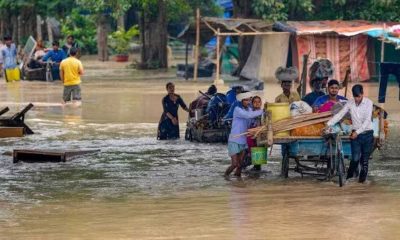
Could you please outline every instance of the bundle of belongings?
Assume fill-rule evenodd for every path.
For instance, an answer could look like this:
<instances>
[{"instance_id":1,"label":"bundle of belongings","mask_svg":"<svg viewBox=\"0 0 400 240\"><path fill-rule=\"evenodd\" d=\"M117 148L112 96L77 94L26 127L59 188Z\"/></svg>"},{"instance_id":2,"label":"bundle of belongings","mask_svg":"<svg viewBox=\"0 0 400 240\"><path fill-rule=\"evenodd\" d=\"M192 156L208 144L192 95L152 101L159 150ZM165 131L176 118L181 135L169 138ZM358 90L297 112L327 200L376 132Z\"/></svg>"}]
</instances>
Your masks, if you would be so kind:
<instances>
[{"instance_id":1,"label":"bundle of belongings","mask_svg":"<svg viewBox=\"0 0 400 240\"><path fill-rule=\"evenodd\" d=\"M290 114L292 118L299 118L303 116L307 116L313 113L326 113L331 112L332 116L336 114L344 107L347 102L346 98L339 95L340 85L339 81L332 79L328 81L329 77L332 76L334 70L333 65L328 59L319 59L311 65L309 72L312 86L312 92L308 94L300 101L291 101L289 99ZM325 127L326 122L319 122L314 117L315 123L308 125L304 123L295 128L290 130L290 136L321 136ZM336 124L336 130L342 132L346 135L350 135L352 130L352 123L350 113L347 113L340 123ZM379 137L379 115L381 110L378 106L374 105L373 120L374 137ZM292 79L289 75L296 75L294 69L278 69L280 74L278 79ZM387 136L388 130L388 122L384 120L384 126L385 136ZM327 116L325 115L321 115L321 119ZM323 92L323 88L326 88L326 93ZM309 100L313 100L312 105ZM385 113L385 119L387 114Z\"/></svg>"},{"instance_id":2,"label":"bundle of belongings","mask_svg":"<svg viewBox=\"0 0 400 240\"><path fill-rule=\"evenodd\" d=\"M347 103L347 99L339 95L340 85L339 81L334 79L328 80L333 70L332 65L329 60L321 60L314 64L310 70L310 75L313 76L313 92L308 94L300 100L298 93L291 91L291 82L297 77L297 73L295 69L285 68L281 67L277 69L276 76L281 83L283 93L276 97L275 102L279 104L269 110L267 114L269 119L264 126L249 129L246 133L251 137L256 138L259 136L267 139L267 144L272 145L274 136L284 137L289 135L297 137L321 137L326 127L326 123L336 114L340 112ZM388 130L387 113L380 107L373 105L372 120L373 135L380 140L384 140L388 135ZM353 130L352 121L349 111L334 127L333 131L341 132L345 135L350 135ZM327 80L327 93L322 92L322 81ZM274 119L274 114L281 115L280 120ZM377 146L379 147L381 141L377 141ZM289 111L284 111L287 105ZM281 103L288 103L285 106ZM270 104L266 104L268 109Z\"/></svg>"},{"instance_id":3,"label":"bundle of belongings","mask_svg":"<svg viewBox=\"0 0 400 240\"><path fill-rule=\"evenodd\" d=\"M201 95L192 102L189 106L189 117L193 124L203 128L211 128L221 124L221 119L225 116L229 109L229 105L228 100L226 95L221 93L217 93L217 89L215 85L211 85L206 93L199 91Z\"/></svg>"}]
</instances>

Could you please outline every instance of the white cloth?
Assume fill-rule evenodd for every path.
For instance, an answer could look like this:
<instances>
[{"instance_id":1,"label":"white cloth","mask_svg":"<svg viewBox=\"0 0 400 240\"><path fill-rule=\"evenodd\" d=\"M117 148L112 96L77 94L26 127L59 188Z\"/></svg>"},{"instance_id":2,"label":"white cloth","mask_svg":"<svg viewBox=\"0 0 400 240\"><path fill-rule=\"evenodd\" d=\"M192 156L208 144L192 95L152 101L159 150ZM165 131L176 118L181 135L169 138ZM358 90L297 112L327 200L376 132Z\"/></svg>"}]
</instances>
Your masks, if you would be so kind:
<instances>
[{"instance_id":1,"label":"white cloth","mask_svg":"<svg viewBox=\"0 0 400 240\"><path fill-rule=\"evenodd\" d=\"M304 114L312 113L312 109L306 102L302 101L296 101L290 104L290 112L292 117Z\"/></svg>"},{"instance_id":2,"label":"white cloth","mask_svg":"<svg viewBox=\"0 0 400 240\"><path fill-rule=\"evenodd\" d=\"M357 134L360 134L364 132L369 130L373 130L372 124L372 120L373 102L369 99L364 97L359 105L356 105L354 99L348 101L345 105L342 110L337 113L327 124L328 126L332 126L339 122L348 111L351 115L352 125L352 129L356 131Z\"/></svg>"}]
</instances>

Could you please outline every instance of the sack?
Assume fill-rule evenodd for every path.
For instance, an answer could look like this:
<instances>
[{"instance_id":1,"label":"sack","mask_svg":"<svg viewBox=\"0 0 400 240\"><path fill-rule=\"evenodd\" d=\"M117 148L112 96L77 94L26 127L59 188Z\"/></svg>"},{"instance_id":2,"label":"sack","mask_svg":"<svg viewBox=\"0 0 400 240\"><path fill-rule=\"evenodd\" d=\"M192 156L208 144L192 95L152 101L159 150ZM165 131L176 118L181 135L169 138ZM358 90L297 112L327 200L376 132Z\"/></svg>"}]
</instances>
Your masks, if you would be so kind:
<instances>
[{"instance_id":1,"label":"sack","mask_svg":"<svg viewBox=\"0 0 400 240\"><path fill-rule=\"evenodd\" d=\"M290 106L290 110L291 116L296 116L304 114L312 113L312 109L306 102L302 101L294 101Z\"/></svg>"},{"instance_id":2,"label":"sack","mask_svg":"<svg viewBox=\"0 0 400 240\"><path fill-rule=\"evenodd\" d=\"M308 125L310 126L301 127L291 130L291 136L321 136L325 125L324 123L316 123L318 124Z\"/></svg>"}]
</instances>

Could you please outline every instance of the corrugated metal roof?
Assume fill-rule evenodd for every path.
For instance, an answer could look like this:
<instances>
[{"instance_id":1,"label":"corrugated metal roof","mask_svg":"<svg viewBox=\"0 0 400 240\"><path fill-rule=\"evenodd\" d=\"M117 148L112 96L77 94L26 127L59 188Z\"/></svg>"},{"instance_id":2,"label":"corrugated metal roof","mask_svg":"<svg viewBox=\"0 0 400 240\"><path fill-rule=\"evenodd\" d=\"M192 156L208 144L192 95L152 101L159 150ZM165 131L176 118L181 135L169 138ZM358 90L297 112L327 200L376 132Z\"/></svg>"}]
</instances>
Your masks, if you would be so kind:
<instances>
[{"instance_id":1,"label":"corrugated metal roof","mask_svg":"<svg viewBox=\"0 0 400 240\"><path fill-rule=\"evenodd\" d=\"M369 31L378 30L383 30L384 26L383 23L375 23L367 21L361 20L344 21L342 20L335 20L331 21L298 21L278 22L274 24L274 29L290 32L299 35L315 34L334 33L341 35L348 36L353 36L359 34L365 33ZM390 22L386 24L391 24Z\"/></svg>"}]
</instances>

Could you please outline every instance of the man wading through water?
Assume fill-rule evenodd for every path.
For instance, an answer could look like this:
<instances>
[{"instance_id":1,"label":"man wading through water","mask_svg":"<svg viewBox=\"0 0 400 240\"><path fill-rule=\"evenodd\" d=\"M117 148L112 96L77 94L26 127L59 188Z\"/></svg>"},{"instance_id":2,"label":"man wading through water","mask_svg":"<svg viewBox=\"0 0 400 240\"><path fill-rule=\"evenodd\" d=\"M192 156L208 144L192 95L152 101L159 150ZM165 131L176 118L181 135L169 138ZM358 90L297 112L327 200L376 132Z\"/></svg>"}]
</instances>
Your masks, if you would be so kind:
<instances>
[{"instance_id":1,"label":"man wading through water","mask_svg":"<svg viewBox=\"0 0 400 240\"><path fill-rule=\"evenodd\" d=\"M67 102L71 101L76 104L80 106L81 100L81 90L80 85L81 81L80 77L83 73L83 67L81 61L76 58L77 49L73 47L70 50L70 57L62 61L60 65L60 76L64 85L63 100L64 105Z\"/></svg>"},{"instance_id":2,"label":"man wading through water","mask_svg":"<svg viewBox=\"0 0 400 240\"><path fill-rule=\"evenodd\" d=\"M362 183L366 181L368 173L368 163L370 155L373 149L373 143L374 139L373 135L372 120L373 102L369 99L363 96L363 89L362 85L358 84L353 86L352 91L353 97L354 99L348 101L341 111L338 112L331 120L327 122L327 126L331 127L341 120L347 112L350 112L351 116L353 130L350 136L351 142L352 160L351 158L350 166L348 170L347 179L352 178L356 170L359 163L360 163L361 169L359 176L359 182Z\"/></svg>"}]
</instances>

